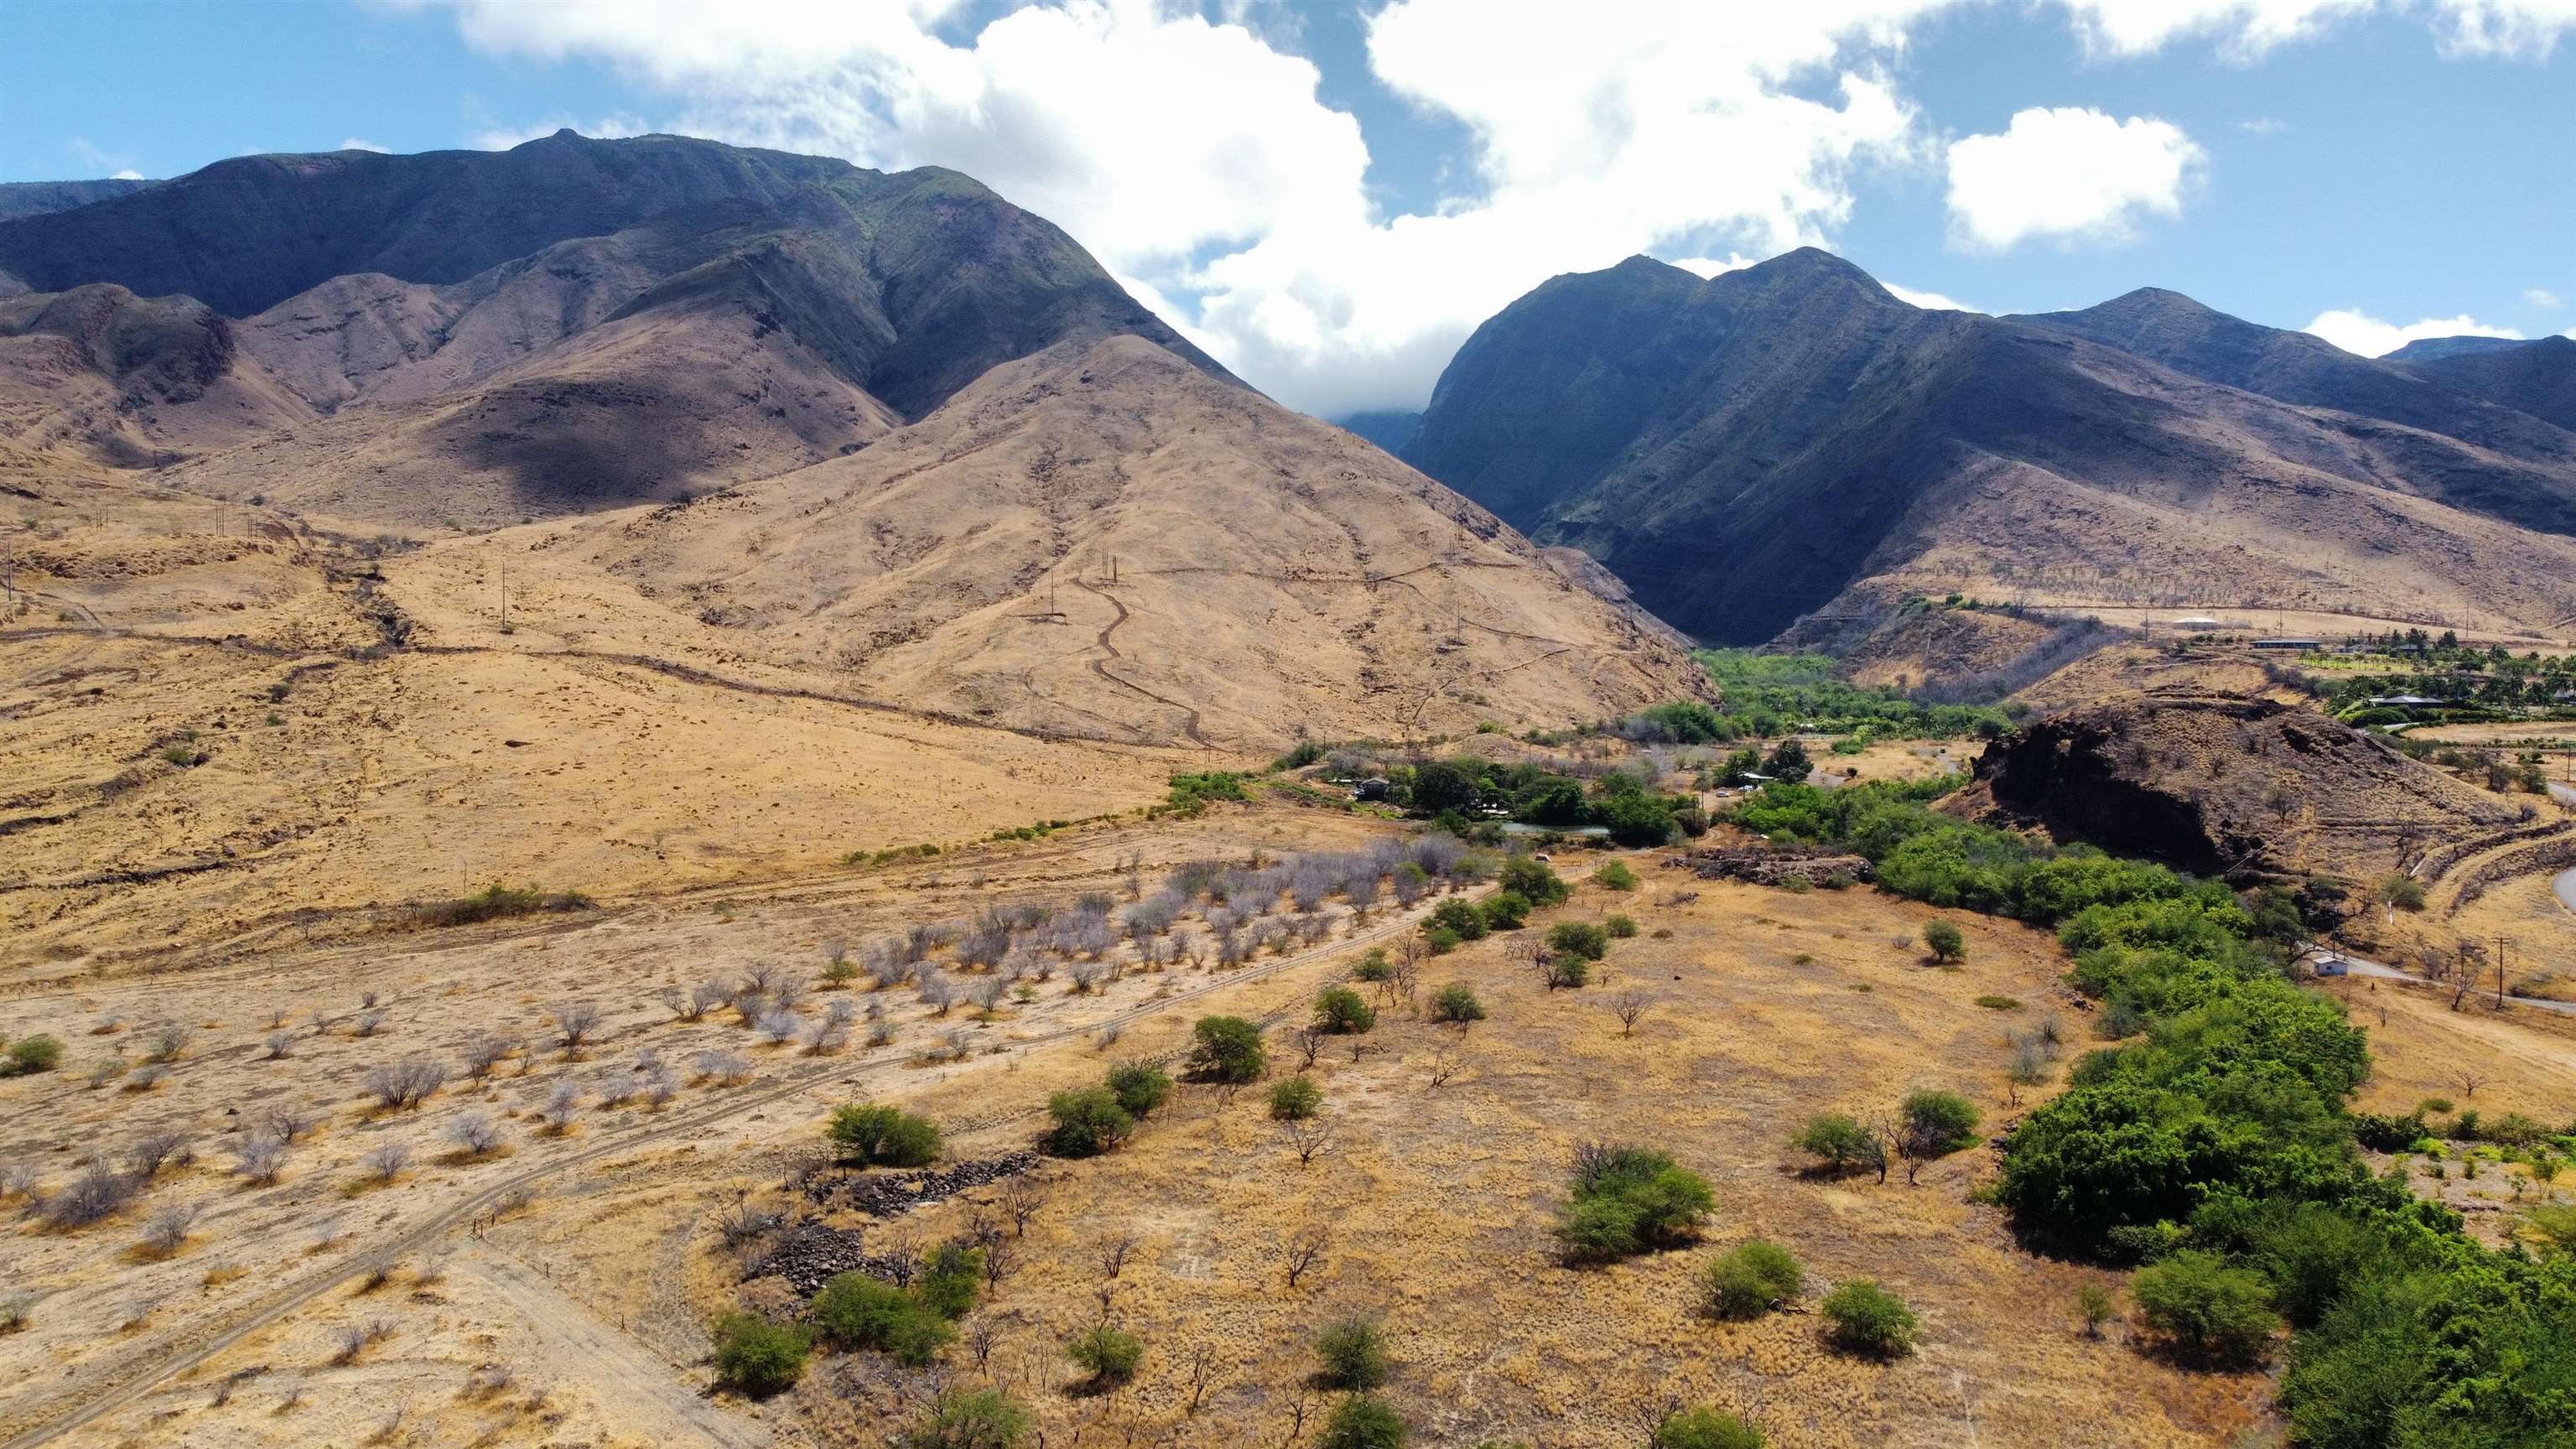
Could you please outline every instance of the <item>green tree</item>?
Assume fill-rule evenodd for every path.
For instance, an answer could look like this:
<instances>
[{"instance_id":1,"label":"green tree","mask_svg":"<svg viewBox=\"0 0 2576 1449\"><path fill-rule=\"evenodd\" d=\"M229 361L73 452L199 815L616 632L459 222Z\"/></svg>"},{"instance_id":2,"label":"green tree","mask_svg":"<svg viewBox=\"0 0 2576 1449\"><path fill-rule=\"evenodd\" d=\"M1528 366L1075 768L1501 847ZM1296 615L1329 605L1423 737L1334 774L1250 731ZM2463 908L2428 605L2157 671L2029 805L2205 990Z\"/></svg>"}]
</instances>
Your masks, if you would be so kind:
<instances>
[{"instance_id":1,"label":"green tree","mask_svg":"<svg viewBox=\"0 0 2576 1449\"><path fill-rule=\"evenodd\" d=\"M1317 1333L1314 1344L1325 1381L1333 1387L1363 1393L1383 1386L1391 1375L1392 1366L1383 1329L1374 1319L1354 1316L1328 1323Z\"/></svg>"},{"instance_id":2,"label":"green tree","mask_svg":"<svg viewBox=\"0 0 2576 1449\"><path fill-rule=\"evenodd\" d=\"M1049 1098L1048 1109L1053 1125L1044 1140L1047 1152L1067 1158L1087 1158L1112 1150L1133 1133L1135 1119L1121 1107L1114 1092L1104 1085L1055 1093Z\"/></svg>"},{"instance_id":3,"label":"green tree","mask_svg":"<svg viewBox=\"0 0 2576 1449\"><path fill-rule=\"evenodd\" d=\"M1803 742L1792 738L1781 741L1763 761L1762 773L1777 781L1792 783L1802 783L1811 775L1813 767Z\"/></svg>"},{"instance_id":4,"label":"green tree","mask_svg":"<svg viewBox=\"0 0 2576 1449\"><path fill-rule=\"evenodd\" d=\"M1097 1386L1121 1385L1134 1377L1146 1350L1142 1340L1133 1334L1102 1323L1069 1342L1066 1349L1068 1358L1077 1366L1085 1370Z\"/></svg>"},{"instance_id":5,"label":"green tree","mask_svg":"<svg viewBox=\"0 0 2576 1449\"><path fill-rule=\"evenodd\" d=\"M1875 1169L1883 1181L1887 1166L1885 1149L1876 1136L1849 1114L1825 1113L1810 1118L1794 1140L1794 1145L1820 1160L1826 1170L1839 1174L1862 1169Z\"/></svg>"},{"instance_id":6,"label":"green tree","mask_svg":"<svg viewBox=\"0 0 2576 1449\"><path fill-rule=\"evenodd\" d=\"M1763 1449L1766 1439L1762 1431L1738 1416L1709 1407L1701 1406L1676 1411L1664 1417L1655 1427L1650 1442L1651 1449Z\"/></svg>"},{"instance_id":7,"label":"green tree","mask_svg":"<svg viewBox=\"0 0 2576 1449\"><path fill-rule=\"evenodd\" d=\"M1841 1284L1819 1305L1828 1325L1828 1338L1848 1351L1885 1359L1911 1353L1919 1326L1916 1315L1898 1298L1873 1281L1862 1279Z\"/></svg>"},{"instance_id":8,"label":"green tree","mask_svg":"<svg viewBox=\"0 0 2576 1449\"><path fill-rule=\"evenodd\" d=\"M1898 1111L1907 1154L1920 1158L1944 1156L1976 1144L1981 1115L1978 1109L1959 1093L1921 1088L1905 1096Z\"/></svg>"},{"instance_id":9,"label":"green tree","mask_svg":"<svg viewBox=\"0 0 2576 1449\"><path fill-rule=\"evenodd\" d=\"M1622 914L1611 914L1604 919L1603 926L1609 936L1614 939L1630 939L1638 935L1640 929L1632 917Z\"/></svg>"},{"instance_id":10,"label":"green tree","mask_svg":"<svg viewBox=\"0 0 2576 1449\"><path fill-rule=\"evenodd\" d=\"M1789 1250L1766 1240L1752 1238L1709 1263L1701 1275L1703 1306L1714 1317L1749 1320L1769 1311L1775 1303L1796 1299L1804 1284L1803 1270Z\"/></svg>"},{"instance_id":11,"label":"green tree","mask_svg":"<svg viewBox=\"0 0 2576 1449\"><path fill-rule=\"evenodd\" d=\"M1330 986L1319 992L1316 1002L1314 1024L1320 1029L1338 1034L1366 1033L1376 1025L1376 1012L1360 994L1346 986Z\"/></svg>"},{"instance_id":12,"label":"green tree","mask_svg":"<svg viewBox=\"0 0 2576 1449\"><path fill-rule=\"evenodd\" d=\"M1580 1261L1604 1261L1675 1244L1693 1236L1714 1209L1714 1195L1705 1179L1676 1165L1669 1155L1648 1149L1623 1146L1586 1147L1578 1155L1567 1204L1561 1209L1557 1233L1571 1256Z\"/></svg>"},{"instance_id":13,"label":"green tree","mask_svg":"<svg viewBox=\"0 0 2576 1449\"><path fill-rule=\"evenodd\" d=\"M1546 939L1550 948L1560 953L1598 961L1606 954L1609 936L1605 927L1597 923L1577 921L1561 921L1550 930Z\"/></svg>"},{"instance_id":14,"label":"green tree","mask_svg":"<svg viewBox=\"0 0 2576 1449\"><path fill-rule=\"evenodd\" d=\"M1439 988L1432 998L1432 1013L1435 1020L1462 1025L1487 1018L1487 1013L1474 991L1464 983L1449 983Z\"/></svg>"},{"instance_id":15,"label":"green tree","mask_svg":"<svg viewBox=\"0 0 2576 1449\"><path fill-rule=\"evenodd\" d=\"M1475 808L1482 798L1482 780L1459 765L1446 761L1433 761L1416 768L1412 788L1412 807L1420 815L1435 815L1452 810L1464 813Z\"/></svg>"},{"instance_id":16,"label":"green tree","mask_svg":"<svg viewBox=\"0 0 2576 1449\"><path fill-rule=\"evenodd\" d=\"M1957 925L1947 921L1937 920L1926 924L1922 938L1936 961L1947 963L1963 961L1966 957L1964 934Z\"/></svg>"},{"instance_id":17,"label":"green tree","mask_svg":"<svg viewBox=\"0 0 2576 1449\"><path fill-rule=\"evenodd\" d=\"M1633 891L1639 885L1639 879L1623 861L1614 860L1605 864L1595 871L1592 878L1595 883L1609 890L1621 892Z\"/></svg>"},{"instance_id":18,"label":"green tree","mask_svg":"<svg viewBox=\"0 0 2576 1449\"><path fill-rule=\"evenodd\" d=\"M1257 1080L1266 1068L1266 1056L1259 1027L1248 1021L1233 1016L1212 1016L1200 1018L1193 1027L1195 1042L1189 1069L1207 1079L1240 1084Z\"/></svg>"},{"instance_id":19,"label":"green tree","mask_svg":"<svg viewBox=\"0 0 2576 1449\"><path fill-rule=\"evenodd\" d=\"M1427 918L1426 929L1445 928L1453 932L1462 940L1480 940L1489 932L1485 918L1474 904L1455 896L1440 901Z\"/></svg>"},{"instance_id":20,"label":"green tree","mask_svg":"<svg viewBox=\"0 0 2576 1449\"><path fill-rule=\"evenodd\" d=\"M1174 1089L1173 1081L1163 1069L1149 1062L1129 1060L1112 1067L1107 1075L1106 1084L1121 1108L1132 1118L1141 1120L1168 1101Z\"/></svg>"},{"instance_id":21,"label":"green tree","mask_svg":"<svg viewBox=\"0 0 2576 1449\"><path fill-rule=\"evenodd\" d=\"M1343 1399L1328 1416L1317 1441L1318 1449L1401 1449L1410 1433L1407 1421L1389 1405L1371 1394L1356 1394Z\"/></svg>"},{"instance_id":22,"label":"green tree","mask_svg":"<svg viewBox=\"0 0 2576 1449\"><path fill-rule=\"evenodd\" d=\"M943 1147L940 1131L929 1119L880 1104L856 1103L836 1108L826 1128L826 1136L838 1148L841 1159L864 1166L923 1167L937 1160Z\"/></svg>"},{"instance_id":23,"label":"green tree","mask_svg":"<svg viewBox=\"0 0 2576 1449\"><path fill-rule=\"evenodd\" d=\"M716 1344L715 1360L721 1380L738 1391L758 1398L790 1388L802 1375L810 1349L810 1340L804 1330L793 1325L774 1324L758 1316L745 1313L726 1316L715 1325L713 1334Z\"/></svg>"},{"instance_id":24,"label":"green tree","mask_svg":"<svg viewBox=\"0 0 2576 1449\"><path fill-rule=\"evenodd\" d=\"M1549 863L1527 855L1514 855L1504 862L1497 875L1498 884L1503 890L1515 892L1535 906L1542 907L1562 903L1570 894L1570 887L1553 870Z\"/></svg>"},{"instance_id":25,"label":"green tree","mask_svg":"<svg viewBox=\"0 0 2576 1449\"><path fill-rule=\"evenodd\" d=\"M927 1364L955 1337L947 1319L901 1288L854 1270L833 1276L816 1296L809 1309L815 1328L827 1342L846 1350L880 1351L911 1367Z\"/></svg>"},{"instance_id":26,"label":"green tree","mask_svg":"<svg viewBox=\"0 0 2576 1449\"><path fill-rule=\"evenodd\" d=\"M1272 1088L1269 1107L1271 1116L1279 1120L1303 1120L1313 1117L1320 1108L1322 1097L1321 1089L1308 1077L1296 1076L1279 1080Z\"/></svg>"},{"instance_id":27,"label":"green tree","mask_svg":"<svg viewBox=\"0 0 2576 1449\"><path fill-rule=\"evenodd\" d=\"M2130 1287L2141 1318L2186 1358L2229 1366L2248 1364L2258 1358L2278 1326L2268 1287L2259 1272L2230 1266L2219 1254L2184 1248L2137 1272Z\"/></svg>"},{"instance_id":28,"label":"green tree","mask_svg":"<svg viewBox=\"0 0 2576 1449\"><path fill-rule=\"evenodd\" d=\"M911 1291L924 1307L951 1321L960 1320L972 1311L977 1299L979 1281L985 1265L985 1249L962 1243L949 1243L934 1250L925 1261Z\"/></svg>"},{"instance_id":29,"label":"green tree","mask_svg":"<svg viewBox=\"0 0 2576 1449\"><path fill-rule=\"evenodd\" d=\"M894 1441L895 1449L1022 1449L1034 1432L1034 1421L1025 1407L1001 1389L952 1390L942 1391L923 1420Z\"/></svg>"},{"instance_id":30,"label":"green tree","mask_svg":"<svg viewBox=\"0 0 2576 1449\"><path fill-rule=\"evenodd\" d=\"M1485 898L1479 908L1485 926L1490 930L1517 930L1525 925L1533 903L1517 891L1504 888Z\"/></svg>"}]
</instances>

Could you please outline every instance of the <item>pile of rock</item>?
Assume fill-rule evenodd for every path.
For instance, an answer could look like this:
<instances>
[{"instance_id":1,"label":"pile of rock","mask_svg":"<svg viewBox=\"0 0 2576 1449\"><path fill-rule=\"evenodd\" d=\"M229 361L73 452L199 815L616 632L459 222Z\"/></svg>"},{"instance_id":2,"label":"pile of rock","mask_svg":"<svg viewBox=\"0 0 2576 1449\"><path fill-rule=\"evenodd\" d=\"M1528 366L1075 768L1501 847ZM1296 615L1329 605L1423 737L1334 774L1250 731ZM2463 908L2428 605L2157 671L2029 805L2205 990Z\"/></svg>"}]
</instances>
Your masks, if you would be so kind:
<instances>
[{"instance_id":1,"label":"pile of rock","mask_svg":"<svg viewBox=\"0 0 2576 1449\"><path fill-rule=\"evenodd\" d=\"M1704 879L1736 879L1778 888L1796 879L1811 887L1832 887L1871 882L1875 879L1874 867L1865 857L1850 853L1798 847L1731 847L1702 851L1674 859L1669 863L1689 869Z\"/></svg>"},{"instance_id":2,"label":"pile of rock","mask_svg":"<svg viewBox=\"0 0 2576 1449\"><path fill-rule=\"evenodd\" d=\"M914 1171L886 1172L842 1170L811 1173L801 1183L807 1196L818 1203L883 1218L894 1217L972 1189L991 1184L1033 1169L1041 1161L1036 1153L1026 1150L991 1158Z\"/></svg>"}]
</instances>

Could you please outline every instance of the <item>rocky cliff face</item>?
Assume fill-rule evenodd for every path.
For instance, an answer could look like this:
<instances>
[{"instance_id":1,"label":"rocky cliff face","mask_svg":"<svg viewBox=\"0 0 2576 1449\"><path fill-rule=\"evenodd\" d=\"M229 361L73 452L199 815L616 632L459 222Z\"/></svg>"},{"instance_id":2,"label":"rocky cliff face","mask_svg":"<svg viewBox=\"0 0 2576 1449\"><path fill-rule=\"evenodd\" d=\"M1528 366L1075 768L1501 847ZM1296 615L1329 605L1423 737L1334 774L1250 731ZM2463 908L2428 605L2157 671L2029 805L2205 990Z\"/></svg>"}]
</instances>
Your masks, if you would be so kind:
<instances>
[{"instance_id":1,"label":"rocky cliff face","mask_svg":"<svg viewBox=\"0 0 2576 1449\"><path fill-rule=\"evenodd\" d=\"M2116 853L2152 857L2193 873L2240 880L2331 871L2364 880L2407 867L2446 843L2510 827L2520 818L2516 806L2405 757L2375 738L2305 709L2261 698L2140 695L2046 719L1991 745L1975 764L1975 783L1956 808L2000 822L2037 827L2062 840L2087 842Z\"/></svg>"}]
</instances>

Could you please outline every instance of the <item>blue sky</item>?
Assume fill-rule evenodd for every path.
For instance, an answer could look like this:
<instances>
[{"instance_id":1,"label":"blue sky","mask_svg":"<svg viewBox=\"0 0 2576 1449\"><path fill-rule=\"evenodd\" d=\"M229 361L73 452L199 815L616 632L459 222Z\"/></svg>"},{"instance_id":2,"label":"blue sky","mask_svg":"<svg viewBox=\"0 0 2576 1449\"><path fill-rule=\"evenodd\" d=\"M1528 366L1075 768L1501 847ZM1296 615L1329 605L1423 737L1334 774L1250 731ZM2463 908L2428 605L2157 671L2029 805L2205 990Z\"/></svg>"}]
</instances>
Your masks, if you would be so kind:
<instances>
[{"instance_id":1,"label":"blue sky","mask_svg":"<svg viewBox=\"0 0 2576 1449\"><path fill-rule=\"evenodd\" d=\"M1551 273L1601 267L1639 250L1711 271L1807 241L1833 247L1912 297L2005 312L2084 306L2141 285L2171 286L2231 312L2375 351L2454 319L2525 336L2576 329L2576 7L2564 0L1822 0L1797 8L1656 0L1204 0L875 0L639 0L631 5L482 0L15 0L0 11L12 82L0 91L0 180L173 174L246 151L497 146L568 123L592 135L663 129L843 154L866 165L955 165L1065 225L1136 291L1261 386L1319 412L1420 404L1445 357L1477 321Z\"/></svg>"}]
</instances>

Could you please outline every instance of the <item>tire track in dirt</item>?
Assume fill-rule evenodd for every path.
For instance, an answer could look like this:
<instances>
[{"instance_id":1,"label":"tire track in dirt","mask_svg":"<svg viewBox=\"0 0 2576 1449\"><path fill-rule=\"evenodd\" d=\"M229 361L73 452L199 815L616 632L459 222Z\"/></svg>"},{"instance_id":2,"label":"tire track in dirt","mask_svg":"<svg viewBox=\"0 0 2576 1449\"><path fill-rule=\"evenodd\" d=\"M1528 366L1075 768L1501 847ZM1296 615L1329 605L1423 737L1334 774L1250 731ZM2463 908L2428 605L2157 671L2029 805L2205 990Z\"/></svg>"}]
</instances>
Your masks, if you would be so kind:
<instances>
[{"instance_id":1,"label":"tire track in dirt","mask_svg":"<svg viewBox=\"0 0 2576 1449\"><path fill-rule=\"evenodd\" d=\"M491 1183L384 1240L316 1272L192 1344L177 1347L52 1421L19 1433L0 1449L34 1449L130 1404L386 1262L414 1253L519 1193L572 1170L716 1126L829 1083L841 1072L843 1085L862 1086L900 1066L905 1057L889 1049L871 1063L818 1063L750 1091L738 1090L692 1111L669 1115L650 1126ZM977 1061L978 1068L1042 1047L1130 1024L1209 994L1255 982L1391 939L1414 924L1423 912L1395 912L1376 925L1334 942L1151 999L1098 1020L1053 1028Z\"/></svg>"},{"instance_id":2,"label":"tire track in dirt","mask_svg":"<svg viewBox=\"0 0 2576 1449\"><path fill-rule=\"evenodd\" d=\"M671 1365L645 1344L601 1318L513 1256L486 1247L451 1264L451 1269L488 1287L532 1329L584 1389L614 1397L623 1416L647 1421L639 1426L654 1445L712 1446L716 1449L762 1449L774 1441L766 1428L725 1412L682 1385Z\"/></svg>"}]
</instances>

